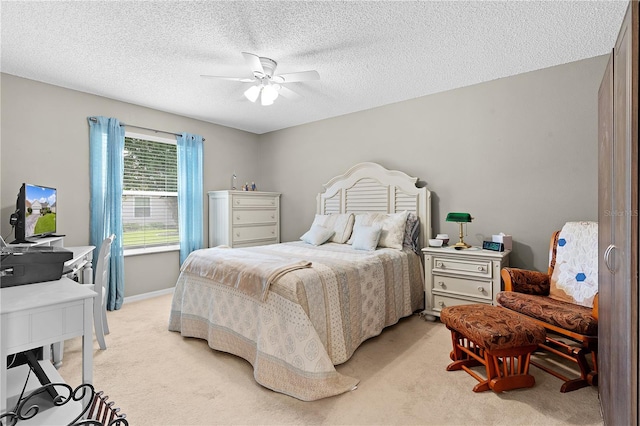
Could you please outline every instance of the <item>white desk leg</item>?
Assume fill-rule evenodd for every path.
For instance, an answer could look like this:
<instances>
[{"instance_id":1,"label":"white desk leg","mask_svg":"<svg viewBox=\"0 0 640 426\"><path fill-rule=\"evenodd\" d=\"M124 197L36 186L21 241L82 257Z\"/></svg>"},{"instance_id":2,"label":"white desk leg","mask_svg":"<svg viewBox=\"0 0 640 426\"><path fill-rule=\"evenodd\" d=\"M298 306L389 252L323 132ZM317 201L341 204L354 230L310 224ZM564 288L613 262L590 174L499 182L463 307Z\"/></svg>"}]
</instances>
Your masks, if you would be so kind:
<instances>
[{"instance_id":1,"label":"white desk leg","mask_svg":"<svg viewBox=\"0 0 640 426\"><path fill-rule=\"evenodd\" d=\"M93 376L93 332L92 328L93 310L93 298L88 298L84 300L84 325L83 329L82 352L83 361L82 368L82 377L83 383L92 384Z\"/></svg>"},{"instance_id":2,"label":"white desk leg","mask_svg":"<svg viewBox=\"0 0 640 426\"><path fill-rule=\"evenodd\" d=\"M62 342L57 342L52 344L51 347L52 357L51 355L52 361L52 362L55 368L58 369L62 366L64 347L64 341L60 341Z\"/></svg>"}]
</instances>

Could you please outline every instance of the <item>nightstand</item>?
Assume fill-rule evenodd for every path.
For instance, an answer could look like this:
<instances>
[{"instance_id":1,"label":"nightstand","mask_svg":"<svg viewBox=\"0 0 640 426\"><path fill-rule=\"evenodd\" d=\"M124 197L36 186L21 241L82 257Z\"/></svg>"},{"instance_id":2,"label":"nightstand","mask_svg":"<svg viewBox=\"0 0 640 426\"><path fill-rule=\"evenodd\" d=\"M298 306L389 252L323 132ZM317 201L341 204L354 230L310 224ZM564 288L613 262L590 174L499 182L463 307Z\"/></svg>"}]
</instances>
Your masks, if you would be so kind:
<instances>
[{"instance_id":1,"label":"nightstand","mask_svg":"<svg viewBox=\"0 0 640 426\"><path fill-rule=\"evenodd\" d=\"M422 250L425 262L425 296L426 308L423 314L427 319L432 320L440 316L441 309L447 306L451 306L476 303L495 305L495 299L498 292L502 291L502 285L500 273L502 268L509 265L508 261L511 250L500 252L485 250L478 247L473 247L462 250L456 250L452 247L427 247Z\"/></svg>"}]
</instances>

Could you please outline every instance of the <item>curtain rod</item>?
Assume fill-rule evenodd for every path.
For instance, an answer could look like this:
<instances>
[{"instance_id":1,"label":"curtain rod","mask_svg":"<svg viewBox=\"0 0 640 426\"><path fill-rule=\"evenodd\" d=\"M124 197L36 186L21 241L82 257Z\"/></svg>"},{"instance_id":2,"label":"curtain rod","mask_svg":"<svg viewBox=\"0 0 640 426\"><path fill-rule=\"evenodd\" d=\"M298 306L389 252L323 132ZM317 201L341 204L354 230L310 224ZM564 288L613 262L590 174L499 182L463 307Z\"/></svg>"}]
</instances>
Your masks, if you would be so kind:
<instances>
[{"instance_id":1,"label":"curtain rod","mask_svg":"<svg viewBox=\"0 0 640 426\"><path fill-rule=\"evenodd\" d=\"M171 134L177 136L182 136L182 134L178 134L178 133L160 130L149 128L133 125L126 124L121 122L120 125L121 126L131 127L155 132L156 133L160 133ZM93 122L97 122L97 118L93 117L88 118ZM205 141L205 138L202 138L203 142Z\"/></svg>"}]
</instances>

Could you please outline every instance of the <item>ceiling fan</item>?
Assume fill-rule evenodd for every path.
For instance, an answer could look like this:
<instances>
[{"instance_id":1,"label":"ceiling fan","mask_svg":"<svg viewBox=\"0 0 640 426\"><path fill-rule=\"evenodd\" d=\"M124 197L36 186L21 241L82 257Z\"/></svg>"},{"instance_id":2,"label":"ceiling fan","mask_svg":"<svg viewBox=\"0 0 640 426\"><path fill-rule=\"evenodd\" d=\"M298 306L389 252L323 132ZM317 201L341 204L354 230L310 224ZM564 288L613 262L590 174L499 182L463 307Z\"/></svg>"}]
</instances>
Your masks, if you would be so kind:
<instances>
[{"instance_id":1,"label":"ceiling fan","mask_svg":"<svg viewBox=\"0 0 640 426\"><path fill-rule=\"evenodd\" d=\"M252 83L256 83L244 92L245 97L252 102L256 102L260 98L261 105L265 106L272 105L279 95L289 99L296 100L302 97L290 89L284 86L284 84L304 81L319 80L320 76L318 72L314 70L274 75L275 70L277 66L277 62L272 59L265 57L260 57L254 54L243 52L242 53L253 74L253 78L247 77L231 77L207 75L201 75L201 77L208 78Z\"/></svg>"}]
</instances>

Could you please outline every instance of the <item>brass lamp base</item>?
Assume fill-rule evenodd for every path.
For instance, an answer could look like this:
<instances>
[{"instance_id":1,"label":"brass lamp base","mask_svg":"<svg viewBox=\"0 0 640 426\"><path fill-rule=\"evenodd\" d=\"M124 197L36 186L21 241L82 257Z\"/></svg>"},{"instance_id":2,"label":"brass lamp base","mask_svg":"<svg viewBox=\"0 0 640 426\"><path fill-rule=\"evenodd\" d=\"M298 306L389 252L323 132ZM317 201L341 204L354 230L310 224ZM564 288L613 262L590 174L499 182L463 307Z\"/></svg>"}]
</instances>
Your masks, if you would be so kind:
<instances>
[{"instance_id":1,"label":"brass lamp base","mask_svg":"<svg viewBox=\"0 0 640 426\"><path fill-rule=\"evenodd\" d=\"M459 240L454 246L453 244L453 248L458 250L462 249L471 248L472 246L468 244L463 241L463 223L459 222Z\"/></svg>"},{"instance_id":2,"label":"brass lamp base","mask_svg":"<svg viewBox=\"0 0 640 426\"><path fill-rule=\"evenodd\" d=\"M455 249L462 249L471 248L472 246L468 244L461 240L459 242L452 246Z\"/></svg>"}]
</instances>

